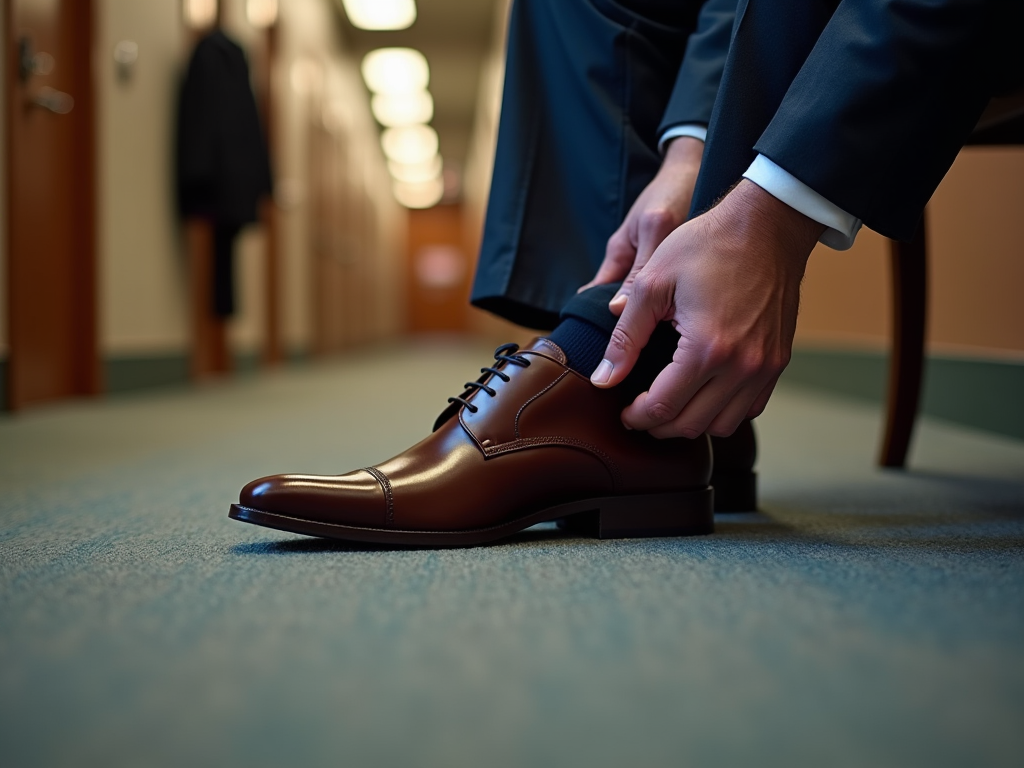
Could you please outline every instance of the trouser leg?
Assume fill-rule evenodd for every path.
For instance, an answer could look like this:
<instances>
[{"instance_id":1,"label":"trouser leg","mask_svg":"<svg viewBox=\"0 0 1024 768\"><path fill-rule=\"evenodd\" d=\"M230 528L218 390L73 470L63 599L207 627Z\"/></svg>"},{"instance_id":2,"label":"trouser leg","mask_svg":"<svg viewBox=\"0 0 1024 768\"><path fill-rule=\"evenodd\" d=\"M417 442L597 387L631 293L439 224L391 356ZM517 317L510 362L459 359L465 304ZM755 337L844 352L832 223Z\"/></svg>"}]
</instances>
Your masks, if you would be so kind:
<instances>
[{"instance_id":1,"label":"trouser leg","mask_svg":"<svg viewBox=\"0 0 1024 768\"><path fill-rule=\"evenodd\" d=\"M472 303L525 326L552 329L565 302L594 275L604 256L606 242L660 165L656 134L701 3L691 0L517 0L511 10L504 91L492 185Z\"/></svg>"}]
</instances>

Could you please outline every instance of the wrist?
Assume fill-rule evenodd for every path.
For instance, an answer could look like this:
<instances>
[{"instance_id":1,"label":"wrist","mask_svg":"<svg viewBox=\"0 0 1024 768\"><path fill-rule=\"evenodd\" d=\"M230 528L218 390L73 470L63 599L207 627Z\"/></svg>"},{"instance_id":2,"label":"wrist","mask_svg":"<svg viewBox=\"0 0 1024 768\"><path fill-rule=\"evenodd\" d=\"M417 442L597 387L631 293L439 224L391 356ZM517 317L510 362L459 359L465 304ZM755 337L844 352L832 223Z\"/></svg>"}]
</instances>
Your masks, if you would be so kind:
<instances>
[{"instance_id":1,"label":"wrist","mask_svg":"<svg viewBox=\"0 0 1024 768\"><path fill-rule=\"evenodd\" d=\"M732 229L756 242L769 242L779 247L781 251L798 262L802 268L826 227L778 199L751 181L743 179L722 201L716 208L722 208L721 213L726 214Z\"/></svg>"},{"instance_id":2,"label":"wrist","mask_svg":"<svg viewBox=\"0 0 1024 768\"><path fill-rule=\"evenodd\" d=\"M662 163L662 167L684 164L689 165L699 165L703 154L704 142L696 138L688 136L680 136L670 140L666 146Z\"/></svg>"}]
</instances>

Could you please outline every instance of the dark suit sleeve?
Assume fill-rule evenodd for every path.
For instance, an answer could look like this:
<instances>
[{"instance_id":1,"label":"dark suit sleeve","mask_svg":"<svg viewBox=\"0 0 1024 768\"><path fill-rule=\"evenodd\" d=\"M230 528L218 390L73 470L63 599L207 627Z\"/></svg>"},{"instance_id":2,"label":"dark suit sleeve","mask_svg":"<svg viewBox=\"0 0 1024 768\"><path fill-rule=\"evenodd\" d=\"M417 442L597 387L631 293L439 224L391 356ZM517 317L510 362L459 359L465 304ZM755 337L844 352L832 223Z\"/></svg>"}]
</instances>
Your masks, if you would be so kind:
<instances>
[{"instance_id":1,"label":"dark suit sleeve","mask_svg":"<svg viewBox=\"0 0 1024 768\"><path fill-rule=\"evenodd\" d=\"M689 123L708 124L719 87L730 41L737 0L707 0L701 8L696 29L689 37L684 57L668 104L658 130L659 136L673 126Z\"/></svg>"},{"instance_id":2,"label":"dark suit sleeve","mask_svg":"<svg viewBox=\"0 0 1024 768\"><path fill-rule=\"evenodd\" d=\"M832 202L886 236L902 239L912 238L923 208L968 136L1004 73L1006 45L1020 46L1009 39L1007 30L1019 28L1021 2L1001 0L845 0L841 1L754 148Z\"/></svg>"}]
</instances>

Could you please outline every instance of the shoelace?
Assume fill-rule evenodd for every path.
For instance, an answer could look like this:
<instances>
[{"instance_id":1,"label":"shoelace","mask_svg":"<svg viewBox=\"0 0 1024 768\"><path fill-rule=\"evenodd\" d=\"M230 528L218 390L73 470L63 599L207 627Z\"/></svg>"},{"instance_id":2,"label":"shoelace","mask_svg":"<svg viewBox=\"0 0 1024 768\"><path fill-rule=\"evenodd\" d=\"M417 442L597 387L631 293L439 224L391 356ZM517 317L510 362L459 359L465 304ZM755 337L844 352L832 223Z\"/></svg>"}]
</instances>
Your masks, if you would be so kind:
<instances>
[{"instance_id":1,"label":"shoelace","mask_svg":"<svg viewBox=\"0 0 1024 768\"><path fill-rule=\"evenodd\" d=\"M498 364L502 362L518 365L524 367L529 367L531 361L514 353L520 348L516 343L508 343L498 347L494 353L494 357ZM470 391L481 390L493 397L497 394L494 389L479 381L465 382L465 389ZM501 370L495 367L486 367L480 369L481 374L493 374L507 383L511 378ZM471 413L475 413L480 409L462 396L448 398L448 403L458 402L464 405Z\"/></svg>"}]
</instances>

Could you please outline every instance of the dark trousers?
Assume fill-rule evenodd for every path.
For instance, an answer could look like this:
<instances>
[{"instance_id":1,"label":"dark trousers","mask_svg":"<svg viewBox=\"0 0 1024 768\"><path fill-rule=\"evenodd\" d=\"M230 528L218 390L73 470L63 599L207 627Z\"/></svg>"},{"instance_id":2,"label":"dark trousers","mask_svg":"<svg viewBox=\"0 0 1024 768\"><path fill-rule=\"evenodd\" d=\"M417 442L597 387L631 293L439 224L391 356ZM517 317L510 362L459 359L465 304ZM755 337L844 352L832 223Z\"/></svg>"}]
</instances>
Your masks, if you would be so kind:
<instances>
[{"instance_id":1,"label":"dark trousers","mask_svg":"<svg viewBox=\"0 0 1024 768\"><path fill-rule=\"evenodd\" d=\"M1005 41L1020 25L997 23L996 15L1019 18L1022 5L1016 2L924 3L904 10L913 18L896 23L883 0L841 4L836 0L767 1L739 0L721 84L710 118L709 131L691 214L707 210L737 182L759 150L876 230L893 237L911 237L925 203L965 139L993 89L1020 69L1023 47ZM554 327L561 309L598 270L608 239L659 167L658 131L700 3L664 0L515 0L510 21L505 85L492 187L471 303L522 325L542 329Z\"/></svg>"},{"instance_id":2,"label":"dark trousers","mask_svg":"<svg viewBox=\"0 0 1024 768\"><path fill-rule=\"evenodd\" d=\"M516 0L511 11L504 90L492 184L472 303L521 325L541 329L553 328L564 303L595 274L604 254L606 242L660 166L657 131L701 3L681 0Z\"/></svg>"},{"instance_id":3,"label":"dark trousers","mask_svg":"<svg viewBox=\"0 0 1024 768\"><path fill-rule=\"evenodd\" d=\"M526 327L549 330L578 288L592 278L604 257L606 242L659 168L658 130L701 4L666 0L515 0L510 21L504 90L494 170L481 250L471 301L475 305ZM796 4L805 12L786 12L786 4L739 2L740 56L731 45L721 88L712 114L706 151L693 203L693 213L707 209L736 183L754 156L753 146L770 120L835 6L830 0Z\"/></svg>"}]
</instances>

